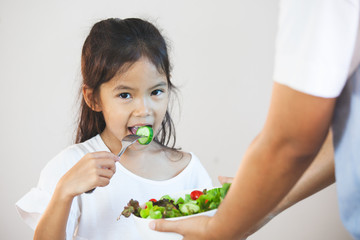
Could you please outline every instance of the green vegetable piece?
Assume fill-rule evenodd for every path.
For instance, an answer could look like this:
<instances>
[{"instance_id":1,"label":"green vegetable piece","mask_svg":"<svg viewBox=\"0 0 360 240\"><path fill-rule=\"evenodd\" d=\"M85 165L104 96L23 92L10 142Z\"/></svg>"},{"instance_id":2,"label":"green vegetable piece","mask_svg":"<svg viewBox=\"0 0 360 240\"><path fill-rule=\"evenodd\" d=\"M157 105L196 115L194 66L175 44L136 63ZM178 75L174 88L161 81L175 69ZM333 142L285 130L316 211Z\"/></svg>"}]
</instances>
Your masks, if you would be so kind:
<instances>
[{"instance_id":1,"label":"green vegetable piece","mask_svg":"<svg viewBox=\"0 0 360 240\"><path fill-rule=\"evenodd\" d=\"M231 185L230 183L224 183L221 189L220 188L221 198L224 199Z\"/></svg>"},{"instance_id":2,"label":"green vegetable piece","mask_svg":"<svg viewBox=\"0 0 360 240\"><path fill-rule=\"evenodd\" d=\"M158 219L162 218L162 214L160 210L161 209L157 210L151 209L149 213L149 217L152 219Z\"/></svg>"},{"instance_id":3,"label":"green vegetable piece","mask_svg":"<svg viewBox=\"0 0 360 240\"><path fill-rule=\"evenodd\" d=\"M175 205L182 204L185 202L183 198L181 197L177 200Z\"/></svg>"},{"instance_id":4,"label":"green vegetable piece","mask_svg":"<svg viewBox=\"0 0 360 240\"><path fill-rule=\"evenodd\" d=\"M215 209L217 209L220 203L221 202L211 202L209 206L209 208L210 210Z\"/></svg>"},{"instance_id":5,"label":"green vegetable piece","mask_svg":"<svg viewBox=\"0 0 360 240\"><path fill-rule=\"evenodd\" d=\"M185 194L185 203L191 201L192 201L190 194Z\"/></svg>"},{"instance_id":6,"label":"green vegetable piece","mask_svg":"<svg viewBox=\"0 0 360 240\"><path fill-rule=\"evenodd\" d=\"M209 206L212 198L210 197L212 196L206 195L201 195L197 200L197 202L200 208L200 212L204 212L208 210L209 210Z\"/></svg>"},{"instance_id":7,"label":"green vegetable piece","mask_svg":"<svg viewBox=\"0 0 360 240\"><path fill-rule=\"evenodd\" d=\"M149 201L145 203L147 208L148 210L149 208L149 210L153 208L153 202L151 201Z\"/></svg>"},{"instance_id":8,"label":"green vegetable piece","mask_svg":"<svg viewBox=\"0 0 360 240\"><path fill-rule=\"evenodd\" d=\"M153 129L149 126L141 126L143 127L139 127L136 132L136 135L143 136L142 138L138 139L138 142L143 145L147 145L148 144L152 141L153 137Z\"/></svg>"},{"instance_id":9,"label":"green vegetable piece","mask_svg":"<svg viewBox=\"0 0 360 240\"><path fill-rule=\"evenodd\" d=\"M200 211L200 207L197 205L193 203L189 202L184 204L179 205L179 210L186 215L195 214L193 213L198 213Z\"/></svg>"},{"instance_id":10,"label":"green vegetable piece","mask_svg":"<svg viewBox=\"0 0 360 240\"><path fill-rule=\"evenodd\" d=\"M219 189L221 188L213 188L215 189L208 190L206 195L213 197L213 198L220 197L220 191Z\"/></svg>"},{"instance_id":11,"label":"green vegetable piece","mask_svg":"<svg viewBox=\"0 0 360 240\"><path fill-rule=\"evenodd\" d=\"M165 211L163 213L163 217L166 218L170 218L182 216L182 213L176 208L165 208Z\"/></svg>"},{"instance_id":12,"label":"green vegetable piece","mask_svg":"<svg viewBox=\"0 0 360 240\"><path fill-rule=\"evenodd\" d=\"M161 197L160 200L167 199L170 201L173 200L171 201L176 201L168 195L165 195Z\"/></svg>"},{"instance_id":13,"label":"green vegetable piece","mask_svg":"<svg viewBox=\"0 0 360 240\"><path fill-rule=\"evenodd\" d=\"M140 214L141 218L147 218L149 216L149 212L150 212L148 208L144 209L141 209Z\"/></svg>"}]
</instances>

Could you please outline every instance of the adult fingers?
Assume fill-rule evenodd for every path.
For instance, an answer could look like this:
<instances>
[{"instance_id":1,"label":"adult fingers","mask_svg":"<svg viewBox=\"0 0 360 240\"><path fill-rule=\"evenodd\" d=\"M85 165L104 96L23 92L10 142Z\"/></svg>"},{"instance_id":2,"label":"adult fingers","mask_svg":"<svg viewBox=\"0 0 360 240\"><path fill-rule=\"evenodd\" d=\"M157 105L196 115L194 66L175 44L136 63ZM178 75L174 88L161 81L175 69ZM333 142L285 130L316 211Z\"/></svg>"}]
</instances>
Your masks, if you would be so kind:
<instances>
[{"instance_id":1,"label":"adult fingers","mask_svg":"<svg viewBox=\"0 0 360 240\"><path fill-rule=\"evenodd\" d=\"M159 219L161 220L155 220L151 222L150 221L149 227L154 230L162 232L175 232L181 234L181 228L178 226L182 223L178 224L183 220L174 221L168 220Z\"/></svg>"},{"instance_id":2,"label":"adult fingers","mask_svg":"<svg viewBox=\"0 0 360 240\"><path fill-rule=\"evenodd\" d=\"M162 232L174 232L183 235L184 239L191 240L202 240L209 239L209 234L208 225L211 218L206 216L196 216L198 217L186 218L188 219L174 221L161 219L150 222L149 227L154 230Z\"/></svg>"},{"instance_id":3,"label":"adult fingers","mask_svg":"<svg viewBox=\"0 0 360 240\"><path fill-rule=\"evenodd\" d=\"M234 178L233 177L219 176L218 175L218 179L221 184L228 183L232 183L232 182Z\"/></svg>"}]
</instances>

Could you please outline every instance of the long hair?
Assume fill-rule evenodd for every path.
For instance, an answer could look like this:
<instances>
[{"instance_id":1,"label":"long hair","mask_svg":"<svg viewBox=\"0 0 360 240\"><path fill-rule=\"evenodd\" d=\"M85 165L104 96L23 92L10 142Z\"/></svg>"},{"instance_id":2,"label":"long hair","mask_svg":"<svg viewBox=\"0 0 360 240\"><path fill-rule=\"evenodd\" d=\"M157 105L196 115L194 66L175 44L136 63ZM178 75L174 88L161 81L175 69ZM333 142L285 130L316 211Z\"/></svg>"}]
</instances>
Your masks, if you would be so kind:
<instances>
[{"instance_id":1,"label":"long hair","mask_svg":"<svg viewBox=\"0 0 360 240\"><path fill-rule=\"evenodd\" d=\"M82 50L81 65L81 71L83 79L83 84L94 90L93 91L94 96L98 94L100 85L112 79L120 70L124 70L128 65L137 61L142 57L148 58L154 65L161 74L165 74L167 81L170 94L176 92L176 88L171 81L171 67L168 54L167 45L163 37L157 28L149 22L138 18L119 19L115 18L110 18L96 23L92 28L84 43ZM78 126L76 136L75 143L83 142L102 132L105 128L106 124L102 112L93 111L86 103L84 98L81 93L81 101L78 120ZM159 133L155 136L154 140L164 146L175 149L176 137L174 124L167 108ZM172 146L169 145L172 139Z\"/></svg>"}]
</instances>

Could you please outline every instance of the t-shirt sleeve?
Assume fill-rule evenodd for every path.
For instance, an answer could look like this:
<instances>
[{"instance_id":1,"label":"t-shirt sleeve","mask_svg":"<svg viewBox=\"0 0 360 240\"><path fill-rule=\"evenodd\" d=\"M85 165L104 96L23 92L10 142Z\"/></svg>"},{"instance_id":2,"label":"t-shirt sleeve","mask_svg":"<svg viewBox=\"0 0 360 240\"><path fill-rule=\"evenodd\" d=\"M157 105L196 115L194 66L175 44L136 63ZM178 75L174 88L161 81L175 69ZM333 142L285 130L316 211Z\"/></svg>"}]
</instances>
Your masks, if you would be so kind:
<instances>
[{"instance_id":1,"label":"t-shirt sleeve","mask_svg":"<svg viewBox=\"0 0 360 240\"><path fill-rule=\"evenodd\" d=\"M59 180L71 167L65 159L69 160L69 150L61 153L49 162L41 172L38 184L37 186L33 188L20 199L15 205L18 212L23 221L28 225L34 230L35 230L38 223L40 219L51 199L53 193L55 189L56 185ZM77 197L75 197L72 204L67 224L66 233L66 239L71 239L75 231L78 221L80 214L79 208L77 202Z\"/></svg>"},{"instance_id":2,"label":"t-shirt sleeve","mask_svg":"<svg viewBox=\"0 0 360 240\"><path fill-rule=\"evenodd\" d=\"M192 161L194 161L194 168L193 181L194 185L193 188L200 188L198 189L205 188L209 188L213 187L213 184L211 179L207 171L200 161L198 157L192 153Z\"/></svg>"},{"instance_id":3,"label":"t-shirt sleeve","mask_svg":"<svg viewBox=\"0 0 360 240\"><path fill-rule=\"evenodd\" d=\"M331 98L339 96L345 84L349 70L355 46L359 16L359 1L355 0L330 1L326 0L282 0L280 4L280 12L276 42L276 47L274 73L273 77L275 82L288 86L296 90L312 95L322 97Z\"/></svg>"}]
</instances>

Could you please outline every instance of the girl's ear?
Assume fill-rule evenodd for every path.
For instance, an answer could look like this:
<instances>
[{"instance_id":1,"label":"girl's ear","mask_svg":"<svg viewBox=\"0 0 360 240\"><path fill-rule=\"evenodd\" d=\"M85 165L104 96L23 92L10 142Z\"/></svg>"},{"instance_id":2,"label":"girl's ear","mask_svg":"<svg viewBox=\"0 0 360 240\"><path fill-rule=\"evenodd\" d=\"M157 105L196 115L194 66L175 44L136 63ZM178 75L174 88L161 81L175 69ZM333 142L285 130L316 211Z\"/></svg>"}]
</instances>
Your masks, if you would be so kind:
<instances>
[{"instance_id":1,"label":"girl's ear","mask_svg":"<svg viewBox=\"0 0 360 240\"><path fill-rule=\"evenodd\" d=\"M98 100L94 93L93 89L87 86L88 85L83 85L82 92L84 99L86 103L93 111L100 112L102 111L101 106L98 102Z\"/></svg>"}]
</instances>

